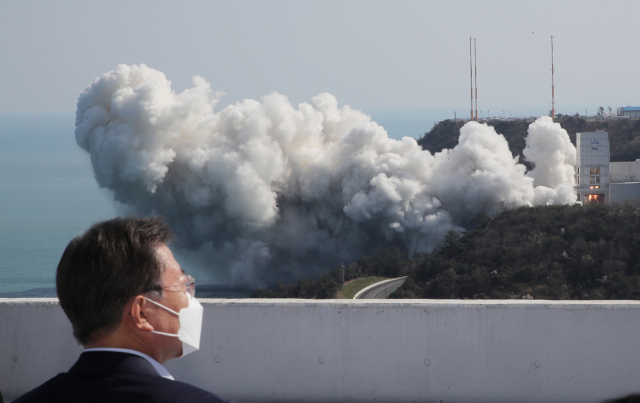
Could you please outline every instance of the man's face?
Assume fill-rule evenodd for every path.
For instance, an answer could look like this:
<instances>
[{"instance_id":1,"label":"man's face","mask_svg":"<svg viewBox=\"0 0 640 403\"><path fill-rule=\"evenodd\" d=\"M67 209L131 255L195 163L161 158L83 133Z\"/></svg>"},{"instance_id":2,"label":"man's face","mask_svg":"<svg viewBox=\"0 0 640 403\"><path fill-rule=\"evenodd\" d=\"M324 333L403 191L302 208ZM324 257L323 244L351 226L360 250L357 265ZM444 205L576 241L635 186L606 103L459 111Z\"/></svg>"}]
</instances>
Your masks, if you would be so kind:
<instances>
[{"instance_id":1,"label":"man's face","mask_svg":"<svg viewBox=\"0 0 640 403\"><path fill-rule=\"evenodd\" d=\"M157 302L177 312L189 305L189 299L184 284L188 281L186 276L170 250L165 244L156 247L156 255L162 271L160 278L160 286L163 287L161 298L152 298ZM148 303L148 308L153 310L152 321L152 325L156 331L172 334L177 334L179 330L180 325L178 316L154 304ZM178 357L182 354L182 344L178 338L163 336L159 335L159 342L163 344L163 350L171 353L171 358Z\"/></svg>"}]
</instances>

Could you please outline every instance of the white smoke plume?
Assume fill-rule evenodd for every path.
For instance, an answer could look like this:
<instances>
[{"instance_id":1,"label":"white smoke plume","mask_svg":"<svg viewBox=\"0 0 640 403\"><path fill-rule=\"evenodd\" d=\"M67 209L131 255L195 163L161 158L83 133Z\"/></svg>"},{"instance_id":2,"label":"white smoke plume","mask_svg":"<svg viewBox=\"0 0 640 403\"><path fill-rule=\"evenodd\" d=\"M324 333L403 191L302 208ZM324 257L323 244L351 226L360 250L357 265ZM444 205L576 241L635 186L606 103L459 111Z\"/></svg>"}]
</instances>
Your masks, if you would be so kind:
<instances>
[{"instance_id":1,"label":"white smoke plume","mask_svg":"<svg viewBox=\"0 0 640 403\"><path fill-rule=\"evenodd\" d=\"M365 114L348 106L339 107L336 98L325 92L294 108L285 96L272 92L260 101L246 100L213 112L222 93L213 91L207 81L196 75L192 87L177 94L163 73L143 65L135 66L122 65L96 79L78 98L75 135L79 145L90 154L95 176L100 186L111 190L115 199L142 214L160 214L169 222L183 245L204 250L200 261L238 285L261 286L282 279L291 280L336 267L339 262L354 260L382 245L402 242L410 252L432 250L450 229L461 231L479 211L489 214L522 205L574 203L572 168L576 153L565 130L545 116L530 126L524 156L536 166L530 173L513 156L504 137L485 124L470 122L461 129L458 146L432 155L410 138L391 140L384 129Z\"/></svg>"}]
</instances>

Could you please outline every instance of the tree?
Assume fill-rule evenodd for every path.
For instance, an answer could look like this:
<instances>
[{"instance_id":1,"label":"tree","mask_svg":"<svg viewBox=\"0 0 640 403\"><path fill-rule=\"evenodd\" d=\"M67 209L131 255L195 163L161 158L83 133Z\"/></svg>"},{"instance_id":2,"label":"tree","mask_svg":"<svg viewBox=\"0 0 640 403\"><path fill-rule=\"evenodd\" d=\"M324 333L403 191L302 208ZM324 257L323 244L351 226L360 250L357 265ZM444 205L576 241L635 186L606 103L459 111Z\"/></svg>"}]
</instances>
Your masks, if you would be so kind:
<instances>
[{"instance_id":1,"label":"tree","mask_svg":"<svg viewBox=\"0 0 640 403\"><path fill-rule=\"evenodd\" d=\"M483 212L480 212L476 214L476 215L471 221L471 223L474 228L474 229L479 228L483 228L489 223L490 219L490 218L487 214Z\"/></svg>"}]
</instances>

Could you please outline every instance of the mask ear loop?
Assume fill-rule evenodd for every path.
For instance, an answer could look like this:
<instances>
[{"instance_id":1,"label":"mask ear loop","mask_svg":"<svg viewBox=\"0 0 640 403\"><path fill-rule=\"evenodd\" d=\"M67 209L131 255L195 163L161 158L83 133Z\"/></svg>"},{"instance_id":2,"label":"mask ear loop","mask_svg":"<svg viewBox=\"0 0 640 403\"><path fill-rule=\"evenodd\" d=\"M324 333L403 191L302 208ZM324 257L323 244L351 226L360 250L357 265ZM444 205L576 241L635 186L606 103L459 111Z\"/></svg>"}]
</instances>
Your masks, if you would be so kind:
<instances>
[{"instance_id":1,"label":"mask ear loop","mask_svg":"<svg viewBox=\"0 0 640 403\"><path fill-rule=\"evenodd\" d=\"M157 305L174 314L178 316L180 316L180 314L179 313L174 311L167 307L159 303L147 298L144 298L148 301L151 302L156 305Z\"/></svg>"},{"instance_id":2,"label":"mask ear loop","mask_svg":"<svg viewBox=\"0 0 640 403\"><path fill-rule=\"evenodd\" d=\"M172 334L156 331L152 331L152 333L168 336L173 337L178 337L180 336L176 334Z\"/></svg>"},{"instance_id":3,"label":"mask ear loop","mask_svg":"<svg viewBox=\"0 0 640 403\"><path fill-rule=\"evenodd\" d=\"M176 312L168 308L163 305L156 302L150 299L145 298L146 300L155 304L163 308L168 311L177 315L177 316L181 316ZM177 334L171 334L157 331L153 330L152 333L168 336L173 337L179 337L179 335Z\"/></svg>"}]
</instances>

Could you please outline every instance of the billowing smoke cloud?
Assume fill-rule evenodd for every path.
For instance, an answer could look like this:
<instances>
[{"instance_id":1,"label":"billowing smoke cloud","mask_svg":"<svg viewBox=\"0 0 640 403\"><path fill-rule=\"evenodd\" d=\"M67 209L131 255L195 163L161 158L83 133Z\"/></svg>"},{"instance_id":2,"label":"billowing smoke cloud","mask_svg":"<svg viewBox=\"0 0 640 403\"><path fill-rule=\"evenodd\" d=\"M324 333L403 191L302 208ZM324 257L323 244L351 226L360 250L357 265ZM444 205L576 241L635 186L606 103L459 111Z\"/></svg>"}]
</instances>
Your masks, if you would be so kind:
<instances>
[{"instance_id":1,"label":"billowing smoke cloud","mask_svg":"<svg viewBox=\"0 0 640 403\"><path fill-rule=\"evenodd\" d=\"M133 66L122 65L96 79L79 97L75 133L78 144L90 154L95 176L100 186L111 190L115 199L141 214L161 214L166 218L184 245L202 250L201 261L236 283L257 286L333 268L341 261L353 260L383 244L403 243L410 252L433 250L448 230L462 230L479 211L489 214L508 208L529 205L574 202L572 167L575 162L575 151L566 132L545 116L530 126L524 156L536 166L529 174L510 152L506 140L487 125L469 121L461 130L458 146L433 155L421 149L413 138L394 140L367 115L348 106L339 107L336 98L325 92L294 108L282 94L271 93L260 101L244 100L214 113L214 108L222 94L213 92L208 82L196 75L193 87L176 94L163 73L143 65Z\"/></svg>"}]
</instances>

